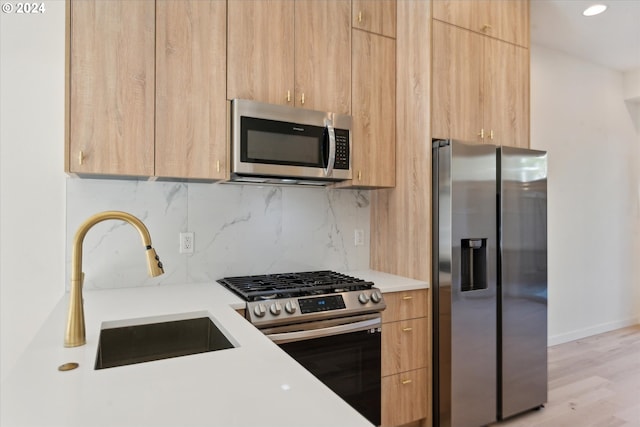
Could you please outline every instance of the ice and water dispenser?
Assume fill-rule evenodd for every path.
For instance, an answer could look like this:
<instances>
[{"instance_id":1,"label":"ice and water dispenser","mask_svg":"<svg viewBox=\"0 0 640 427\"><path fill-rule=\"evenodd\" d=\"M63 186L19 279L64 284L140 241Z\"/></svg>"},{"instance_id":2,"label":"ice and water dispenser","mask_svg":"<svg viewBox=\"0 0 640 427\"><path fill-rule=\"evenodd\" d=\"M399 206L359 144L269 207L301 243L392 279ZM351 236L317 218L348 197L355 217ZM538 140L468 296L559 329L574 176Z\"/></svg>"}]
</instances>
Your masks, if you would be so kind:
<instances>
[{"instance_id":1,"label":"ice and water dispenser","mask_svg":"<svg viewBox=\"0 0 640 427\"><path fill-rule=\"evenodd\" d=\"M483 289L487 289L488 285L487 274L487 238L469 238L461 240L461 291L463 292Z\"/></svg>"}]
</instances>

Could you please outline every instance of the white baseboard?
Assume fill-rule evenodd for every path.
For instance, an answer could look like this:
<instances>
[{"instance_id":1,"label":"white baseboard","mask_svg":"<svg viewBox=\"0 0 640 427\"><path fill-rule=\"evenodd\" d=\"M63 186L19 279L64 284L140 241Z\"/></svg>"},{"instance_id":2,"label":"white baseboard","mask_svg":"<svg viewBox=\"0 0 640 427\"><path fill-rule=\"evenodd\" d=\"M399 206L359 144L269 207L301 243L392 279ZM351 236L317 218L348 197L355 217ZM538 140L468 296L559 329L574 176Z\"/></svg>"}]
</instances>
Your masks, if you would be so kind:
<instances>
[{"instance_id":1,"label":"white baseboard","mask_svg":"<svg viewBox=\"0 0 640 427\"><path fill-rule=\"evenodd\" d=\"M548 337L548 346L552 346L599 334L626 327L638 324L640 324L640 317L637 317L624 320L600 324L590 327Z\"/></svg>"}]
</instances>

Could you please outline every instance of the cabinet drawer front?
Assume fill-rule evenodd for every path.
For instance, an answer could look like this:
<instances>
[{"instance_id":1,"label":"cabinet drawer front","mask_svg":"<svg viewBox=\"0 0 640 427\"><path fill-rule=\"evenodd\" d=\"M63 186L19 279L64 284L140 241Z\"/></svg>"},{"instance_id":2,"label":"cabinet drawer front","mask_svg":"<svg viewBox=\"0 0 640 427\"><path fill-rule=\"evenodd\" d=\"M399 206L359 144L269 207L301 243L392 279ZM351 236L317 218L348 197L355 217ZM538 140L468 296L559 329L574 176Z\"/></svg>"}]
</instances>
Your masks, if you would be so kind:
<instances>
[{"instance_id":1,"label":"cabinet drawer front","mask_svg":"<svg viewBox=\"0 0 640 427\"><path fill-rule=\"evenodd\" d=\"M382 426L397 426L427 417L427 389L428 381L427 368L416 370L382 378L381 388L382 406L381 410L382 422Z\"/></svg>"},{"instance_id":2,"label":"cabinet drawer front","mask_svg":"<svg viewBox=\"0 0 640 427\"><path fill-rule=\"evenodd\" d=\"M385 376L425 367L427 366L427 344L429 340L427 318L419 318L417 319L407 320L384 324L382 334L382 352L381 356L382 364L382 370L381 375Z\"/></svg>"},{"instance_id":3,"label":"cabinet drawer front","mask_svg":"<svg viewBox=\"0 0 640 427\"><path fill-rule=\"evenodd\" d=\"M426 317L428 314L428 298L427 289L420 289L411 291L401 292L385 293L384 296L387 307L382 313L382 321L383 323L420 317Z\"/></svg>"}]
</instances>

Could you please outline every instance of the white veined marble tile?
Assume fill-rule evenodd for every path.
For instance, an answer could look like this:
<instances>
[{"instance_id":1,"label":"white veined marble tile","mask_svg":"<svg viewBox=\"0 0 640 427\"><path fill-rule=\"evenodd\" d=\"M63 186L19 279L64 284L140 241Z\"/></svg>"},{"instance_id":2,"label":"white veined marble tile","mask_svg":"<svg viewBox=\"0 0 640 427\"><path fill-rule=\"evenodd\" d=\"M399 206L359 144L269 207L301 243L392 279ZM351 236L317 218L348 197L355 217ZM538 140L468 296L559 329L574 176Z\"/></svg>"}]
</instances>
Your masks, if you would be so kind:
<instances>
[{"instance_id":1,"label":"white veined marble tile","mask_svg":"<svg viewBox=\"0 0 640 427\"><path fill-rule=\"evenodd\" d=\"M217 185L191 184L189 188L189 226L196 236L196 251L189 261L189 282L213 281L222 277L236 275L257 274L264 271L269 271L270 267L280 255L282 230L282 187L263 187L248 185L239 185L221 184Z\"/></svg>"},{"instance_id":2,"label":"white veined marble tile","mask_svg":"<svg viewBox=\"0 0 640 427\"><path fill-rule=\"evenodd\" d=\"M209 282L228 276L325 269L342 270L366 269L369 265L369 195L367 191L289 187L195 183L155 182L94 179L67 179L67 289L69 280L72 239L79 225L91 215L106 210L122 210L137 216L145 223L151 233L153 244L165 266L165 274L157 278L147 277L144 253L138 233L128 224L117 221L104 221L90 230L84 242L84 257L85 287L90 289ZM194 254L179 254L179 232L194 232ZM354 241L354 229L362 229L365 233L365 245L356 247Z\"/></svg>"},{"instance_id":3,"label":"white veined marble tile","mask_svg":"<svg viewBox=\"0 0 640 427\"><path fill-rule=\"evenodd\" d=\"M178 251L178 236L181 229L186 228L187 208L187 186L183 183L68 178L67 183L67 254L67 288L69 288L71 262L72 242L77 229L87 218L102 211L113 210L125 211L138 217L147 226L152 239L152 243L165 267L165 274L155 278L148 277L145 251L139 234L134 227L122 221L108 220L96 225L88 231L83 244L83 270L85 274L85 288L91 289L112 288L164 284L185 283L187 276L187 260L176 256Z\"/></svg>"}]
</instances>

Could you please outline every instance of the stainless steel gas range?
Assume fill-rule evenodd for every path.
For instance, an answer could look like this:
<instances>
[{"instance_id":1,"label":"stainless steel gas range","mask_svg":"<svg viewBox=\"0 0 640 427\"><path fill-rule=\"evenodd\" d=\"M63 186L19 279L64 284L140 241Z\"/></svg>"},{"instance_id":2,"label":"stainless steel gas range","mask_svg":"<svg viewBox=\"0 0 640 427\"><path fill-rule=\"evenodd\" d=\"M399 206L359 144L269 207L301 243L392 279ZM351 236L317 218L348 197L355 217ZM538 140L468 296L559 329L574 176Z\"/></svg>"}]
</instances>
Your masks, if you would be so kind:
<instances>
[{"instance_id":1,"label":"stainless steel gas range","mask_svg":"<svg viewBox=\"0 0 640 427\"><path fill-rule=\"evenodd\" d=\"M327 270L317 271L224 278L217 281L247 301L245 317L280 347L375 425L380 425L380 375L381 313L386 307L383 296L373 283L343 274Z\"/></svg>"}]
</instances>

